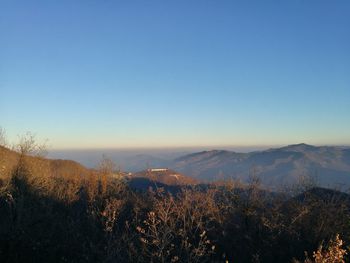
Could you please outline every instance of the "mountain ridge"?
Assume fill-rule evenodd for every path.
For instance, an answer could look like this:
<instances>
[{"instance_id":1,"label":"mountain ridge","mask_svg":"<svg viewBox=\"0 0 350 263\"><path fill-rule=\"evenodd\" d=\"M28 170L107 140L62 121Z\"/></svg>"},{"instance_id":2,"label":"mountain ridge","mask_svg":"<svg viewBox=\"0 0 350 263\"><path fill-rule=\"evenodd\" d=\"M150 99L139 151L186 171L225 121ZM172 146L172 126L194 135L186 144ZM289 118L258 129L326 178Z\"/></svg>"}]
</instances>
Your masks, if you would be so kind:
<instances>
[{"instance_id":1,"label":"mountain ridge","mask_svg":"<svg viewBox=\"0 0 350 263\"><path fill-rule=\"evenodd\" d=\"M272 148L265 150L246 153L238 153L233 151L221 150L204 151L183 156L175 159L172 168L187 175L203 180L213 181L218 178L233 178L246 181L252 176L258 176L265 185L277 185L294 183L298 181L298 177L305 176L315 177L320 185L332 187L342 185L350 187L350 149L339 146L315 146L304 143L299 143L277 148Z\"/></svg>"},{"instance_id":2,"label":"mountain ridge","mask_svg":"<svg viewBox=\"0 0 350 263\"><path fill-rule=\"evenodd\" d=\"M298 143L276 148L245 153L219 149L203 151L183 155L170 160L143 154L137 154L131 165L135 171L128 170L126 166L122 166L122 171L136 173L143 170L154 167L166 167L187 178L191 177L193 181L208 182L218 180L235 179L244 182L248 182L253 177L258 177L262 184L269 187L275 187L298 183L300 179L306 177L310 178L322 187L336 188L350 188L350 148L339 146L315 146L304 143ZM77 162L66 160L59 160L47 159L46 168L57 171L60 174L66 174L71 170L78 174L84 174L91 173L94 169L89 169ZM0 163L1 173L5 170L9 172L18 158L17 153L1 146L0 151ZM156 175L157 180L172 181L165 177ZM178 183L174 179L172 183ZM43 165L46 163L42 160ZM189 182L188 178L185 181Z\"/></svg>"}]
</instances>

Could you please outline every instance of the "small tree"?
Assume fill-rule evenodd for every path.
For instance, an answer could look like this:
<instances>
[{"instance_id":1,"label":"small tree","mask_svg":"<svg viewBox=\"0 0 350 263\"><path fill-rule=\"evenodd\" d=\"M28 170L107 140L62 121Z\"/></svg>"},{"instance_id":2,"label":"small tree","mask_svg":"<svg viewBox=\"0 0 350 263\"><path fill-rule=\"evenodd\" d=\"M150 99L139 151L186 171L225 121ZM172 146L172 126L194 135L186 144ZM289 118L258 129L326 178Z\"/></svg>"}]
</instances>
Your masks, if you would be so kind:
<instances>
[{"instance_id":1,"label":"small tree","mask_svg":"<svg viewBox=\"0 0 350 263\"><path fill-rule=\"evenodd\" d=\"M30 132L27 132L23 135L19 136L19 141L13 148L22 155L29 155L39 157L45 157L47 154L47 140L42 143L38 143L36 136L36 135Z\"/></svg>"},{"instance_id":2,"label":"small tree","mask_svg":"<svg viewBox=\"0 0 350 263\"><path fill-rule=\"evenodd\" d=\"M335 238L329 241L328 245L326 249L324 249L322 245L320 245L317 251L313 252L313 260L307 257L307 258L304 263L345 263L345 262L344 258L347 253L346 249L342 249L343 243L343 241L339 238L339 234L337 234Z\"/></svg>"},{"instance_id":3,"label":"small tree","mask_svg":"<svg viewBox=\"0 0 350 263\"><path fill-rule=\"evenodd\" d=\"M4 128L0 127L0 146L2 146L6 147L8 144L7 139L6 132Z\"/></svg>"}]
</instances>

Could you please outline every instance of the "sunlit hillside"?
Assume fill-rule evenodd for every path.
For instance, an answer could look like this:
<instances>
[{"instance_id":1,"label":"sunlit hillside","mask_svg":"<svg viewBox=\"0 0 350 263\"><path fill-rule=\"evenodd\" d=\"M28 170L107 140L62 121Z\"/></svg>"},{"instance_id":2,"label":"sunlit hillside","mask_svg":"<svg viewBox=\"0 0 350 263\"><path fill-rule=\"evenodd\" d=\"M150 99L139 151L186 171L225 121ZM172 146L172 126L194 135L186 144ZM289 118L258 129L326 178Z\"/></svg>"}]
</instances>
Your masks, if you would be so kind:
<instances>
[{"instance_id":1,"label":"sunlit hillside","mask_svg":"<svg viewBox=\"0 0 350 263\"><path fill-rule=\"evenodd\" d=\"M332 260L319 262L337 262L334 257L341 259L347 254L342 242L349 242L350 195L335 190L319 188L308 181L301 181L282 192L275 192L261 186L258 177L254 178L247 184L232 180L204 184L165 168L154 168L134 174L115 170L115 165L111 160L103 158L96 169L88 169L75 162L66 160L50 160L38 155L40 152L32 137L23 137L22 144L16 148L22 151L11 150L1 146L0 203L0 258L1 262L170 262L251 262L258 259L262 262L305 262L313 262L316 257ZM319 246L329 241L329 246Z\"/></svg>"},{"instance_id":2,"label":"sunlit hillside","mask_svg":"<svg viewBox=\"0 0 350 263\"><path fill-rule=\"evenodd\" d=\"M235 1L231 0L117 0L67 0L51 1L29 0L0 0L0 263L86 263L350 263L350 0Z\"/></svg>"}]
</instances>

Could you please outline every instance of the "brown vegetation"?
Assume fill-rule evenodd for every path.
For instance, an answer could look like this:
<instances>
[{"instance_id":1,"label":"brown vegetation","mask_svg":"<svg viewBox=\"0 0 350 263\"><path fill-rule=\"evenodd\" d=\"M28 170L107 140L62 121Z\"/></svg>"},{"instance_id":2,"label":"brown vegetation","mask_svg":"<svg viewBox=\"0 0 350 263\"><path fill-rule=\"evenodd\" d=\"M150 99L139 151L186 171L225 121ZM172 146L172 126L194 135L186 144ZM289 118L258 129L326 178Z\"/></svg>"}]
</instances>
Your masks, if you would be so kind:
<instances>
[{"instance_id":1,"label":"brown vegetation","mask_svg":"<svg viewBox=\"0 0 350 263\"><path fill-rule=\"evenodd\" d=\"M322 243L317 250L317 251L313 252L313 259L307 258L304 263L314 263L312 262L319 263L345 263L345 256L347 253L346 249L343 248L343 241L340 239L338 233L335 238L329 241L329 242L326 249L323 248Z\"/></svg>"},{"instance_id":2,"label":"brown vegetation","mask_svg":"<svg viewBox=\"0 0 350 263\"><path fill-rule=\"evenodd\" d=\"M130 189L124 180L115 176L113 163L104 157L99 168L93 171L85 168L74 162L49 160L31 155L26 151L14 152L1 147L1 161L5 168L1 170L0 201L0 262L290 262L298 260L309 262L343 262L346 258L346 252L342 245L349 244L349 196L343 193L319 188L313 188L291 198L283 194L277 194L261 189L257 180L246 186L237 186L234 182L192 187L179 187L179 191L174 195L161 189L137 192ZM325 250L321 245L326 240L332 240ZM313 255L311 259L305 255L305 251ZM338 232L343 240L337 237Z\"/></svg>"}]
</instances>

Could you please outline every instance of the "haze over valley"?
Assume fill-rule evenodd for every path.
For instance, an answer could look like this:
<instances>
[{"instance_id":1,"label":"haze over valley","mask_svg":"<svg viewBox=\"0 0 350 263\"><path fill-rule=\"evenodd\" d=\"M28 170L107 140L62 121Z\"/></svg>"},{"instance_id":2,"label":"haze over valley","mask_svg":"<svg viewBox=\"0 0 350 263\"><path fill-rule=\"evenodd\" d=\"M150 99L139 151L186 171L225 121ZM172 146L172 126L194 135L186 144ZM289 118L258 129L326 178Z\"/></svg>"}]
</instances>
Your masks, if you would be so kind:
<instances>
[{"instance_id":1,"label":"haze over valley","mask_svg":"<svg viewBox=\"0 0 350 263\"><path fill-rule=\"evenodd\" d=\"M0 263L53 262L82 263L341 263L350 261L350 0L239 1L187 0L166 1L162 0L72 1L4 0L0 5Z\"/></svg>"},{"instance_id":2,"label":"haze over valley","mask_svg":"<svg viewBox=\"0 0 350 263\"><path fill-rule=\"evenodd\" d=\"M203 182L233 179L248 182L252 176L257 176L265 186L278 187L294 184L303 177L309 177L320 186L331 188L341 188L345 191L350 185L350 147L344 146L314 146L302 143L283 147L251 151L244 147L245 152L240 152L228 150L195 151L199 149L165 149L123 150L87 150L55 151L48 155L54 158L72 159L92 168L97 167L99 161L103 155L113 160L121 171L134 173L154 167L163 167L172 169Z\"/></svg>"}]
</instances>

